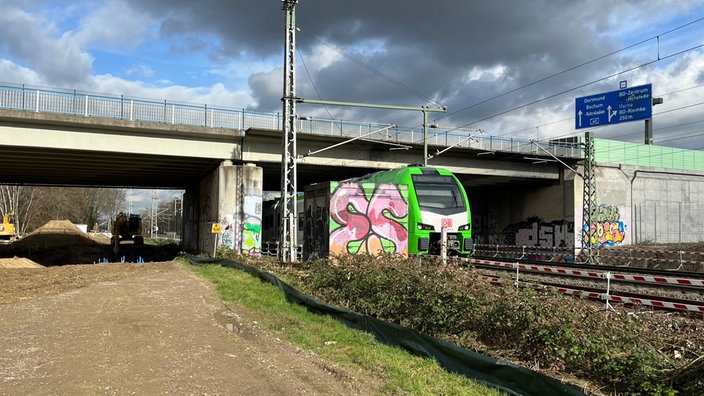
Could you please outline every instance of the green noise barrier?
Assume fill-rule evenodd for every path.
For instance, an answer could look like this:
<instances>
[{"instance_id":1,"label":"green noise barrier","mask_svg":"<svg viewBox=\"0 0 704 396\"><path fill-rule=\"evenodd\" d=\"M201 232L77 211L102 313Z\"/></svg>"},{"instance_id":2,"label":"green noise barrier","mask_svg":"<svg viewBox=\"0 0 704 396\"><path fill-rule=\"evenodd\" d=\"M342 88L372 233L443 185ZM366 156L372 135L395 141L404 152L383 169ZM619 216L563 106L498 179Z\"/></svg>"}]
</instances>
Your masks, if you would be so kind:
<instances>
[{"instance_id":1,"label":"green noise barrier","mask_svg":"<svg viewBox=\"0 0 704 396\"><path fill-rule=\"evenodd\" d=\"M216 264L246 272L276 286L282 291L289 302L302 305L312 312L331 316L348 327L370 333L380 342L388 345L401 347L416 355L434 359L445 369L450 372L460 374L512 395L547 395L584 396L585 394L576 388L545 375L500 359L493 358L455 345L443 340L420 333L412 329L391 323L323 302L297 290L270 273L231 260L220 258L202 258L187 254L183 257L194 265Z\"/></svg>"}]
</instances>

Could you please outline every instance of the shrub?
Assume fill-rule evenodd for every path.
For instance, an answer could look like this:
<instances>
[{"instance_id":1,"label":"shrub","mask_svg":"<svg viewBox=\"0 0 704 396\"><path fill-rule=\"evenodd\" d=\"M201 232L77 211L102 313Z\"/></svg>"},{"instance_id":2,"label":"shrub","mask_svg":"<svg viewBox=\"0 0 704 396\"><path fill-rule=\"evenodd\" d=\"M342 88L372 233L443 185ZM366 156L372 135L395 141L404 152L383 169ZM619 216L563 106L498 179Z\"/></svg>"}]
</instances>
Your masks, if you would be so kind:
<instances>
[{"instance_id":1,"label":"shrub","mask_svg":"<svg viewBox=\"0 0 704 396\"><path fill-rule=\"evenodd\" d=\"M703 364L681 369L682 362L663 359L663 349L670 348L675 341L651 336L657 332L635 316L622 312L604 311L600 304L552 293L520 288L495 286L483 281L477 281L473 271L459 266L409 259L396 255L373 257L357 255L340 257L284 267L267 261L262 264L268 270L284 274L295 282L297 287L325 301L347 307L352 310L413 328L421 332L451 341L467 348L478 350L490 350L492 354L552 372L564 372L590 381L613 393L638 395L697 394L702 384ZM704 353L704 346L689 347L695 357ZM702 331L691 331L697 337Z\"/></svg>"}]
</instances>

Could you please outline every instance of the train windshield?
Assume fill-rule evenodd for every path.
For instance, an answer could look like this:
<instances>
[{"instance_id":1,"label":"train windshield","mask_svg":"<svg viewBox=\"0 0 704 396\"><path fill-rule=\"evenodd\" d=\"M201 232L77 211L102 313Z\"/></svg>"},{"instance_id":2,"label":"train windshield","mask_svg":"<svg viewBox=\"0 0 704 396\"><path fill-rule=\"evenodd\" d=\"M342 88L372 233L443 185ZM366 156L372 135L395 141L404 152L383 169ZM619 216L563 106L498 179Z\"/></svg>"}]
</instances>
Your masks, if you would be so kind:
<instances>
[{"instance_id":1,"label":"train windshield","mask_svg":"<svg viewBox=\"0 0 704 396\"><path fill-rule=\"evenodd\" d=\"M438 209L464 209L464 200L458 184L452 176L432 175L412 175L413 184L418 203L421 209L431 210Z\"/></svg>"}]
</instances>

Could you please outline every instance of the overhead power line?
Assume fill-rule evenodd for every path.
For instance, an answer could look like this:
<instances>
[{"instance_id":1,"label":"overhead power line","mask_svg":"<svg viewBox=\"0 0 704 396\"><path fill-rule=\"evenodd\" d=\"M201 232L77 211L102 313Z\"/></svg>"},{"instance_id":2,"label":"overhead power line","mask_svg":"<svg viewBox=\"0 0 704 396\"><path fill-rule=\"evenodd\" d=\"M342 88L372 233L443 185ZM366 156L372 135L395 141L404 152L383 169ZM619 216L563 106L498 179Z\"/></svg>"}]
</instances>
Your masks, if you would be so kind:
<instances>
[{"instance_id":1,"label":"overhead power line","mask_svg":"<svg viewBox=\"0 0 704 396\"><path fill-rule=\"evenodd\" d=\"M414 95L415 96L439 107L443 106L442 104L412 88L396 79L378 70L356 58L346 53L342 50L330 43L315 36L307 35L317 41L341 55L345 58L370 71L380 77L388 81L402 89Z\"/></svg>"},{"instance_id":2,"label":"overhead power line","mask_svg":"<svg viewBox=\"0 0 704 396\"><path fill-rule=\"evenodd\" d=\"M486 99L471 105L444 115L441 118L447 117L470 109L524 89L561 75L577 69L599 61L619 53L633 48L650 41L654 40L659 40L660 37L676 31L701 21L704 20L704 17L702 17L659 34L642 40L635 43L585 62L568 68L559 72L547 76L527 84ZM658 60L660 57L658 53Z\"/></svg>"},{"instance_id":3,"label":"overhead power line","mask_svg":"<svg viewBox=\"0 0 704 396\"><path fill-rule=\"evenodd\" d=\"M455 128L456 129L464 128L477 123L527 107L556 97L585 87L617 76L626 73L669 59L700 48L704 47L704 43L678 52L635 66L591 81L556 93L503 111L471 122Z\"/></svg>"}]
</instances>

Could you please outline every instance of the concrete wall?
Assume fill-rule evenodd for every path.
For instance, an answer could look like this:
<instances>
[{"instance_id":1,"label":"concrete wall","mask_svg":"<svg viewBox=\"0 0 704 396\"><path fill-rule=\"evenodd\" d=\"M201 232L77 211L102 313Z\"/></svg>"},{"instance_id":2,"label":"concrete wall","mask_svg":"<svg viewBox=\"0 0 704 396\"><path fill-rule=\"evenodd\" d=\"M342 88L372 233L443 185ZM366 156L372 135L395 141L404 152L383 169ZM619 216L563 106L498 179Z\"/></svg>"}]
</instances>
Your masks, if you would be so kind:
<instances>
[{"instance_id":1,"label":"concrete wall","mask_svg":"<svg viewBox=\"0 0 704 396\"><path fill-rule=\"evenodd\" d=\"M597 209L592 220L596 236L591 239L592 246L628 245L638 243L679 243L698 242L704 240L704 211L702 207L704 200L704 172L673 170L624 165L599 164L597 168ZM578 178L575 183L575 217L580 227L582 223L583 182ZM582 230L582 237L576 240L578 248L586 236L586 230Z\"/></svg>"},{"instance_id":2,"label":"concrete wall","mask_svg":"<svg viewBox=\"0 0 704 396\"><path fill-rule=\"evenodd\" d=\"M631 229L633 243L651 242L656 243L685 243L700 242L704 240L704 172L688 171L678 171L650 168L622 167L622 170L629 180L629 188L632 192L632 215L633 223Z\"/></svg>"},{"instance_id":3,"label":"concrete wall","mask_svg":"<svg viewBox=\"0 0 704 396\"><path fill-rule=\"evenodd\" d=\"M583 225L584 180L580 177L576 177L574 185L574 193L575 201L574 214L577 233L575 240L575 247L587 246L589 242L588 235L592 235L591 245L595 247L625 245L632 243L631 236L632 221L631 216L631 193L628 178L619 168L606 165L598 165L596 171L596 200L597 205L592 216L591 231ZM583 175L583 168L579 167L579 172Z\"/></svg>"},{"instance_id":4,"label":"concrete wall","mask_svg":"<svg viewBox=\"0 0 704 396\"><path fill-rule=\"evenodd\" d=\"M224 161L220 166L196 185L186 189L184 196L184 249L190 252L201 253L213 253L217 246L226 246L245 254L259 254L261 247L261 234L263 169L253 165L234 165L229 161ZM213 234L213 224L220 224L220 234Z\"/></svg>"},{"instance_id":5,"label":"concrete wall","mask_svg":"<svg viewBox=\"0 0 704 396\"><path fill-rule=\"evenodd\" d=\"M482 244L550 247L557 246L573 246L575 237L574 200L574 180L570 175L571 171L564 171L560 181L552 184L536 186L532 185L505 185L498 188L474 188L467 186L472 214L475 243Z\"/></svg>"}]
</instances>

